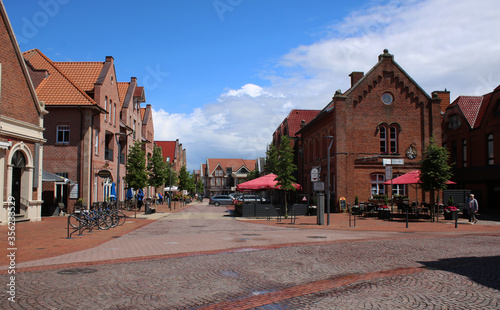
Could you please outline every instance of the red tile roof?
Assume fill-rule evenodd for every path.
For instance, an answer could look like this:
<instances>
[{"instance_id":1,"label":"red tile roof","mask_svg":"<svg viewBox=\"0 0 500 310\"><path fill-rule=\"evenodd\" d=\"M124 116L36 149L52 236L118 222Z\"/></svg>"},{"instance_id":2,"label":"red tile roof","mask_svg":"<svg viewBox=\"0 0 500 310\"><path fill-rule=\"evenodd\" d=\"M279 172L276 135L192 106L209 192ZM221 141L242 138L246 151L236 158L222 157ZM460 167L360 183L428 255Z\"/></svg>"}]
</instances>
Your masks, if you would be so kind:
<instances>
[{"instance_id":1,"label":"red tile roof","mask_svg":"<svg viewBox=\"0 0 500 310\"><path fill-rule=\"evenodd\" d=\"M239 170L242 166L244 166L250 171L254 170L256 166L256 160L236 159L223 159L209 158L208 160L207 158L209 172L208 170L208 172L209 176L220 164L221 168L225 171L223 172L226 173L226 168L232 168L232 171L235 172Z\"/></svg>"},{"instance_id":2,"label":"red tile roof","mask_svg":"<svg viewBox=\"0 0 500 310\"><path fill-rule=\"evenodd\" d=\"M306 124L310 122L320 111L321 110L303 110L295 109L291 111L287 117L288 126L289 134L292 137L300 130L300 126L303 119L304 120Z\"/></svg>"},{"instance_id":3,"label":"red tile roof","mask_svg":"<svg viewBox=\"0 0 500 310\"><path fill-rule=\"evenodd\" d=\"M130 84L130 82L118 82L117 84L119 96L120 103L123 104L124 101Z\"/></svg>"},{"instance_id":4,"label":"red tile roof","mask_svg":"<svg viewBox=\"0 0 500 310\"><path fill-rule=\"evenodd\" d=\"M98 106L96 102L89 96L61 71L59 69L53 62L37 49L33 49L23 53L24 58L37 70L47 70L48 75L38 86L36 90L38 97L41 101L44 101L46 106L54 105L69 106L67 105L85 106Z\"/></svg>"},{"instance_id":5,"label":"red tile roof","mask_svg":"<svg viewBox=\"0 0 500 310\"><path fill-rule=\"evenodd\" d=\"M471 129L479 127L483 117L491 96L490 94L483 96L460 96L448 107L458 106L460 110L461 110Z\"/></svg>"},{"instance_id":6,"label":"red tile roof","mask_svg":"<svg viewBox=\"0 0 500 310\"><path fill-rule=\"evenodd\" d=\"M95 84L104 66L104 62L53 62L60 70L62 72L76 84L77 86L85 91L90 91L94 89L94 82Z\"/></svg>"},{"instance_id":7,"label":"red tile roof","mask_svg":"<svg viewBox=\"0 0 500 310\"><path fill-rule=\"evenodd\" d=\"M162 154L165 161L168 158L166 157L170 157L170 163L173 163L175 157L176 141L155 141L155 144L160 147L162 148Z\"/></svg>"}]
</instances>

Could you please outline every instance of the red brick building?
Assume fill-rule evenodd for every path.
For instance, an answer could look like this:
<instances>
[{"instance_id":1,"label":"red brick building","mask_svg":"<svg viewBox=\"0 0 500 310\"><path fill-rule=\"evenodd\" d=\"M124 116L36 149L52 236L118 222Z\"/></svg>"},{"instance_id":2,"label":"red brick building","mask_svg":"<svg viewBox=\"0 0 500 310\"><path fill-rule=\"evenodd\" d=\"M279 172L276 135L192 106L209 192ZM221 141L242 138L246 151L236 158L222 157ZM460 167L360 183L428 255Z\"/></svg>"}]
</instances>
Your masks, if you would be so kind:
<instances>
[{"instance_id":1,"label":"red brick building","mask_svg":"<svg viewBox=\"0 0 500 310\"><path fill-rule=\"evenodd\" d=\"M498 210L500 205L500 160L498 154L500 154L500 86L491 92L482 96L460 96L447 108L442 125L443 135L443 145L450 151L450 163L453 167L454 179L460 188L465 188L472 191L479 203L481 211L488 210Z\"/></svg>"},{"instance_id":2,"label":"red brick building","mask_svg":"<svg viewBox=\"0 0 500 310\"><path fill-rule=\"evenodd\" d=\"M366 202L374 195L390 195L390 188L381 184L386 180L386 162L391 160L394 176L400 175L419 168L419 162L430 138L434 136L439 146L441 142L441 100L438 93L432 98L395 62L392 54L385 50L378 58L378 62L368 73L356 72L351 73L351 87L345 92L337 91L332 100L315 118L300 130L304 163L302 167L305 180L303 187L306 192L312 193L311 169L315 167L320 170L320 180L326 183L328 177L330 182L332 210L339 210L339 199L344 196L347 202L352 204L357 196L360 202ZM409 195L410 200L417 200L416 193L403 186L394 186L393 194ZM330 175L327 177L328 163L328 147L333 140L330 155ZM421 195L417 201L425 201L426 197Z\"/></svg>"},{"instance_id":3,"label":"red brick building","mask_svg":"<svg viewBox=\"0 0 500 310\"><path fill-rule=\"evenodd\" d=\"M123 179L128 148L137 140L144 142L146 151L152 148L153 137L142 137L144 128L147 135L151 135L152 124L150 106L142 115L140 104L145 102L144 88L138 86L135 77L129 83L117 83L116 74L113 57L107 56L104 62L53 62L38 50L34 49L23 53L39 98L44 101L49 112L45 134L47 141L45 148L44 170L72 180L71 184L44 184L44 200L47 205L62 201L70 209L78 199L82 198L86 204L90 205L94 202L108 200L113 182L116 184L117 196L121 201L125 197ZM101 178L97 173L102 170L107 170L111 172L110 178ZM142 116L148 116L145 126Z\"/></svg>"},{"instance_id":4,"label":"red brick building","mask_svg":"<svg viewBox=\"0 0 500 310\"><path fill-rule=\"evenodd\" d=\"M44 133L44 117L47 113L42 102L38 98L30 78L29 74L3 4L0 0L0 224L4 225L11 221L12 215L9 211L14 211L16 220L24 220L41 221L42 189L42 173Z\"/></svg>"},{"instance_id":5,"label":"red brick building","mask_svg":"<svg viewBox=\"0 0 500 310\"><path fill-rule=\"evenodd\" d=\"M283 136L288 136L290 139L290 143L294 152L294 162L297 167L302 167L304 164L304 156L300 138L298 131L313 119L321 110L313 110L293 109L278 127L273 134L273 145L277 148L279 148ZM295 176L297 183L304 184L304 180L303 169L298 169L294 176Z\"/></svg>"},{"instance_id":6,"label":"red brick building","mask_svg":"<svg viewBox=\"0 0 500 310\"><path fill-rule=\"evenodd\" d=\"M237 186L241 180L245 180L249 172L257 168L260 171L259 167L257 167L258 162L257 160L237 159L222 159L208 158L206 164L202 166L204 170L203 175L202 174L205 190L205 197L211 197L218 194L227 194L235 192Z\"/></svg>"}]
</instances>

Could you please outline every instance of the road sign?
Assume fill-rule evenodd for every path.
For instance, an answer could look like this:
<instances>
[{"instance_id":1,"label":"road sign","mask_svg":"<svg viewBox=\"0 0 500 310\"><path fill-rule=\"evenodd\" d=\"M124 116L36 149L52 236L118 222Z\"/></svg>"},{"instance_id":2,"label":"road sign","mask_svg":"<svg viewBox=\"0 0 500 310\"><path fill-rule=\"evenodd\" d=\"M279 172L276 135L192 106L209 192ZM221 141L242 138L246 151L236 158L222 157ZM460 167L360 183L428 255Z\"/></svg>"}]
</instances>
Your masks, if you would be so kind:
<instances>
[{"instance_id":1,"label":"road sign","mask_svg":"<svg viewBox=\"0 0 500 310\"><path fill-rule=\"evenodd\" d=\"M313 183L314 185L314 191L324 191L325 189L324 182L317 182Z\"/></svg>"}]
</instances>

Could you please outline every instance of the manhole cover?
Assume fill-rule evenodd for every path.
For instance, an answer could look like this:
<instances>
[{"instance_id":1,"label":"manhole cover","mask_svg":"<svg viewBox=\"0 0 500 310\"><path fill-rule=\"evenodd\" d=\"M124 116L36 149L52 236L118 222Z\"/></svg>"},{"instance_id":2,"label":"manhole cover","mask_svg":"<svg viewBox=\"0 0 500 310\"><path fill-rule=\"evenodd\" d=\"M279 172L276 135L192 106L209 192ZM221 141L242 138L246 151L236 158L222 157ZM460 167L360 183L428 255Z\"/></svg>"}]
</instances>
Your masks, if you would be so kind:
<instances>
[{"instance_id":1,"label":"manhole cover","mask_svg":"<svg viewBox=\"0 0 500 310\"><path fill-rule=\"evenodd\" d=\"M307 236L307 238L319 239L326 238L328 237L324 236Z\"/></svg>"},{"instance_id":2,"label":"manhole cover","mask_svg":"<svg viewBox=\"0 0 500 310\"><path fill-rule=\"evenodd\" d=\"M80 268L76 269L70 269L62 270L57 272L58 274L67 275L83 274L87 274L94 273L98 271L97 269L83 268Z\"/></svg>"}]
</instances>

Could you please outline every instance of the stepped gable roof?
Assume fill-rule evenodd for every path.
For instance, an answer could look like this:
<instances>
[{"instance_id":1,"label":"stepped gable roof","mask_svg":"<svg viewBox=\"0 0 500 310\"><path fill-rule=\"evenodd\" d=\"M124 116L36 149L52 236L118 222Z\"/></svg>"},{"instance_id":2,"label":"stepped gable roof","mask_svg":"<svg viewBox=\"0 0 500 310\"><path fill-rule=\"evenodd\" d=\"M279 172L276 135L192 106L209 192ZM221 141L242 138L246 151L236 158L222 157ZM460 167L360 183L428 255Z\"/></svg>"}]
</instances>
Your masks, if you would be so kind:
<instances>
[{"instance_id":1,"label":"stepped gable roof","mask_svg":"<svg viewBox=\"0 0 500 310\"><path fill-rule=\"evenodd\" d=\"M238 159L233 159L213 158L207 159L208 169L209 169L208 173L210 176L219 165L224 171L226 174L226 168L232 168L232 172L236 172L244 166L250 171L254 170L256 166L256 160Z\"/></svg>"},{"instance_id":2,"label":"stepped gable roof","mask_svg":"<svg viewBox=\"0 0 500 310\"><path fill-rule=\"evenodd\" d=\"M85 91L80 88L67 76L47 57L37 49L33 49L22 53L27 62L36 70L46 70L48 74L36 89L37 94L40 100L45 102L45 106L94 106L102 111L103 111L98 105Z\"/></svg>"},{"instance_id":3,"label":"stepped gable roof","mask_svg":"<svg viewBox=\"0 0 500 310\"><path fill-rule=\"evenodd\" d=\"M452 102L448 108L449 109L453 107L458 106L464 117L467 121L471 129L479 127L483 118L484 118L485 112L491 99L492 93L481 96L460 96Z\"/></svg>"},{"instance_id":4,"label":"stepped gable roof","mask_svg":"<svg viewBox=\"0 0 500 310\"><path fill-rule=\"evenodd\" d=\"M54 62L54 65L70 79L80 88L85 91L90 91L94 89L94 85L98 80L104 66L105 62Z\"/></svg>"}]
</instances>

